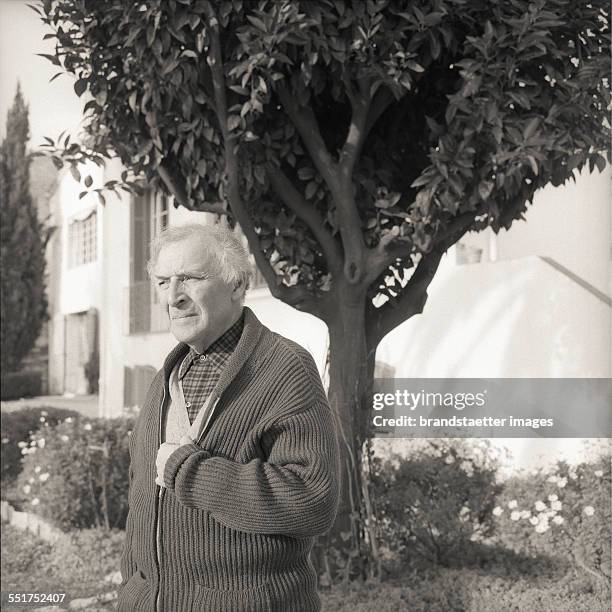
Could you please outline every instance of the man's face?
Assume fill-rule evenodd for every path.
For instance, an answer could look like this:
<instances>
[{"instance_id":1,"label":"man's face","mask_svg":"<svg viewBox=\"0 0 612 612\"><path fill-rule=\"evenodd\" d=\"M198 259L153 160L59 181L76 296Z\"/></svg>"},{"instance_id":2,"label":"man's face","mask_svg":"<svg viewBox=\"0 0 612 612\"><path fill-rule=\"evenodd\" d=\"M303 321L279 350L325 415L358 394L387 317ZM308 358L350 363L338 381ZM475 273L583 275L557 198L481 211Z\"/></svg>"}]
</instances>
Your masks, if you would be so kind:
<instances>
[{"instance_id":1,"label":"man's face","mask_svg":"<svg viewBox=\"0 0 612 612\"><path fill-rule=\"evenodd\" d=\"M167 309L170 320L170 329L176 339L189 345L197 351L202 352L230 327L238 318L242 309L243 287L228 286L222 278L210 275L207 264L207 252L199 237L194 236L183 240L165 245L160 252L153 273L155 282L162 305Z\"/></svg>"}]
</instances>

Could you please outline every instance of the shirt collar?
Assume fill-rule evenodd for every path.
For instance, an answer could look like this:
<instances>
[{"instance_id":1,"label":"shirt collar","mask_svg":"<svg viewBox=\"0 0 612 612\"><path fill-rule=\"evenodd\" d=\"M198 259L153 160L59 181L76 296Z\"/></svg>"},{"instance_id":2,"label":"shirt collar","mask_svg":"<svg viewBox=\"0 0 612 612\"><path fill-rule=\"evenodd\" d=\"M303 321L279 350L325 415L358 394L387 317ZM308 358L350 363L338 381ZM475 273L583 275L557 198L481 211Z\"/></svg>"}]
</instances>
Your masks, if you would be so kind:
<instances>
[{"instance_id":1,"label":"shirt collar","mask_svg":"<svg viewBox=\"0 0 612 612\"><path fill-rule=\"evenodd\" d=\"M181 365L179 375L179 379L183 378L189 370L193 362L198 363L202 356L213 365L220 369L225 362L234 351L240 339L244 324L244 311L237 321L206 349L203 353L198 353L195 349L190 348Z\"/></svg>"}]
</instances>

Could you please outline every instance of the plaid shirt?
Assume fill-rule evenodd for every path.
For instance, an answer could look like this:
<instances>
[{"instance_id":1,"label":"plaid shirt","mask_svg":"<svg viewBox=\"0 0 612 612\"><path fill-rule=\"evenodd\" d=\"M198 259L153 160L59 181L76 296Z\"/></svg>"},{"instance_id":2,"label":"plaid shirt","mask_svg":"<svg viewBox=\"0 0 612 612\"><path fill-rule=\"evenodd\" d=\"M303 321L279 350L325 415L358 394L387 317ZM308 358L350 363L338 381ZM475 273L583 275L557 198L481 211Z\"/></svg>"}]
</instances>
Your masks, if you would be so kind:
<instances>
[{"instance_id":1,"label":"plaid shirt","mask_svg":"<svg viewBox=\"0 0 612 612\"><path fill-rule=\"evenodd\" d=\"M179 379L181 383L186 406L191 424L195 419L200 409L212 392L226 363L236 347L242 333L244 316L241 316L238 321L213 343L208 348L204 353L200 354L191 348L183 360L179 372Z\"/></svg>"}]
</instances>

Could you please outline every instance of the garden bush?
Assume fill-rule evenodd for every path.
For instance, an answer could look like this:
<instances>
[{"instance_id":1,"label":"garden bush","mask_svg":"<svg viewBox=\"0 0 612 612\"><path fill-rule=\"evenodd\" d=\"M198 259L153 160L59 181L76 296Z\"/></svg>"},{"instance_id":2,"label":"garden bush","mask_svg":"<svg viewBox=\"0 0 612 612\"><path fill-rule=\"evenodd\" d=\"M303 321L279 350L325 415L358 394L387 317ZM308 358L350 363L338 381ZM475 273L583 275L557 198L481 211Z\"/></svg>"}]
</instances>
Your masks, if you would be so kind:
<instances>
[{"instance_id":1,"label":"garden bush","mask_svg":"<svg viewBox=\"0 0 612 612\"><path fill-rule=\"evenodd\" d=\"M96 529L76 531L63 535L51 545L28 531L21 531L3 523L2 528L2 590L37 592L67 592L67 599L95 596L100 593L112 592L117 586L105 578L119 570L121 551L125 535L124 531L116 530ZM87 611L106 609L111 608L89 605Z\"/></svg>"},{"instance_id":2,"label":"garden bush","mask_svg":"<svg viewBox=\"0 0 612 612\"><path fill-rule=\"evenodd\" d=\"M125 418L111 419L93 419L76 418L68 419L54 427L38 431L32 435L29 446L23 449L26 455L23 470L17 483L25 508L49 520L61 529L103 527L107 528L124 528L128 507L129 436L133 428L133 420Z\"/></svg>"},{"instance_id":3,"label":"garden bush","mask_svg":"<svg viewBox=\"0 0 612 612\"><path fill-rule=\"evenodd\" d=\"M610 558L610 539L612 535L612 480L610 455L606 455L593 462L574 465L560 462L531 474L515 476L506 483L498 504L493 510L496 522L497 539L501 544L518 551L525 551L532 554L545 554L561 556L570 562L577 572L584 573L606 585L610 584L611 575Z\"/></svg>"},{"instance_id":4,"label":"garden bush","mask_svg":"<svg viewBox=\"0 0 612 612\"><path fill-rule=\"evenodd\" d=\"M77 412L70 410L48 407L28 407L8 412L1 412L1 483L3 495L8 492L9 485L16 480L22 468L22 448L18 445L22 443L29 444L31 434L42 428L53 426L67 418L74 418L79 416Z\"/></svg>"},{"instance_id":5,"label":"garden bush","mask_svg":"<svg viewBox=\"0 0 612 612\"><path fill-rule=\"evenodd\" d=\"M404 457L396 455L386 460L373 457L372 490L379 536L384 548L399 555L403 561L428 562L449 567L460 557L468 544L491 536L494 523L491 513L501 487L496 480L497 463L494 450L485 441L465 440L423 440L413 446L415 451Z\"/></svg>"},{"instance_id":6,"label":"garden bush","mask_svg":"<svg viewBox=\"0 0 612 612\"><path fill-rule=\"evenodd\" d=\"M24 372L7 373L2 375L0 382L0 398L3 400L11 400L30 397L40 396L42 393L42 377L40 372L34 371L22 371Z\"/></svg>"}]
</instances>

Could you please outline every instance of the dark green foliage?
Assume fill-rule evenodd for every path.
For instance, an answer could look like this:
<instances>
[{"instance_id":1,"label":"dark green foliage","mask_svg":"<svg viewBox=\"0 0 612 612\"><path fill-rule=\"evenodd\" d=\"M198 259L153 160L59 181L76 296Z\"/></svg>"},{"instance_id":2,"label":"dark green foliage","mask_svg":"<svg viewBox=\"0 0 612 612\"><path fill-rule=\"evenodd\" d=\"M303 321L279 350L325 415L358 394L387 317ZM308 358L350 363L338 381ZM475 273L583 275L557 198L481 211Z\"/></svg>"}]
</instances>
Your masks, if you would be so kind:
<instances>
[{"instance_id":1,"label":"dark green foliage","mask_svg":"<svg viewBox=\"0 0 612 612\"><path fill-rule=\"evenodd\" d=\"M389 267L412 268L414 257L425 254L461 230L508 227L523 214L536 189L548 183L561 184L586 163L601 168L608 138L604 125L609 99L609 3L552 1L470 2L459 0L332 2L226 0L221 2L150 1L135 3L70 1L41 3L43 20L54 27L59 51L50 59L76 76L75 92L93 96L86 106L86 130L96 154L116 153L127 167L166 189L173 185L181 203L197 208L228 198L234 215L243 220L223 175L229 170L240 173L239 186L260 245L281 283L303 285L314 291L328 288L332 249L322 249L321 236L344 247L344 258L351 261L356 240L364 249L356 263L359 281L369 274L365 260L379 268L376 278ZM402 284L371 287L392 299ZM160 167L172 180L159 181Z\"/></svg>"},{"instance_id":2,"label":"dark green foliage","mask_svg":"<svg viewBox=\"0 0 612 612\"><path fill-rule=\"evenodd\" d=\"M18 483L18 490L25 508L47 519L62 529L100 527L109 528L124 528L128 508L129 436L133 427L133 419L91 419L77 418L67 420L54 427L39 431L33 435Z\"/></svg>"},{"instance_id":3,"label":"dark green foliage","mask_svg":"<svg viewBox=\"0 0 612 612\"><path fill-rule=\"evenodd\" d=\"M6 487L17 478L22 468L22 447L30 445L30 434L36 433L39 429L53 426L69 417L78 417L78 413L71 410L48 407L24 408L10 412L1 412L1 480L3 493L6 493ZM18 443L22 443L21 448Z\"/></svg>"},{"instance_id":4,"label":"dark green foliage","mask_svg":"<svg viewBox=\"0 0 612 612\"><path fill-rule=\"evenodd\" d=\"M16 370L21 361L34 345L47 317L47 301L45 293L45 257L44 253L45 231L37 216L37 212L29 190L30 158L26 150L29 133L28 109L18 86L14 102L8 113L6 135L0 147L0 268L2 272L0 283L0 367L4 373Z\"/></svg>"},{"instance_id":5,"label":"dark green foliage","mask_svg":"<svg viewBox=\"0 0 612 612\"><path fill-rule=\"evenodd\" d=\"M0 381L0 391L2 400L10 400L37 396L42 394L42 380L40 372L32 371L26 371L22 372L8 373L2 375Z\"/></svg>"},{"instance_id":6,"label":"dark green foliage","mask_svg":"<svg viewBox=\"0 0 612 612\"><path fill-rule=\"evenodd\" d=\"M472 548L472 542L484 540L493 534L493 518L492 511L501 488L496 482L496 463L480 450L474 452L473 447L461 440L450 443L445 440L424 441L423 448L407 457L396 456L383 462L375 458L372 482L373 494L381 540L389 550L418 567L424 563L446 566L456 565L457 560L464 564L466 549Z\"/></svg>"}]
</instances>

